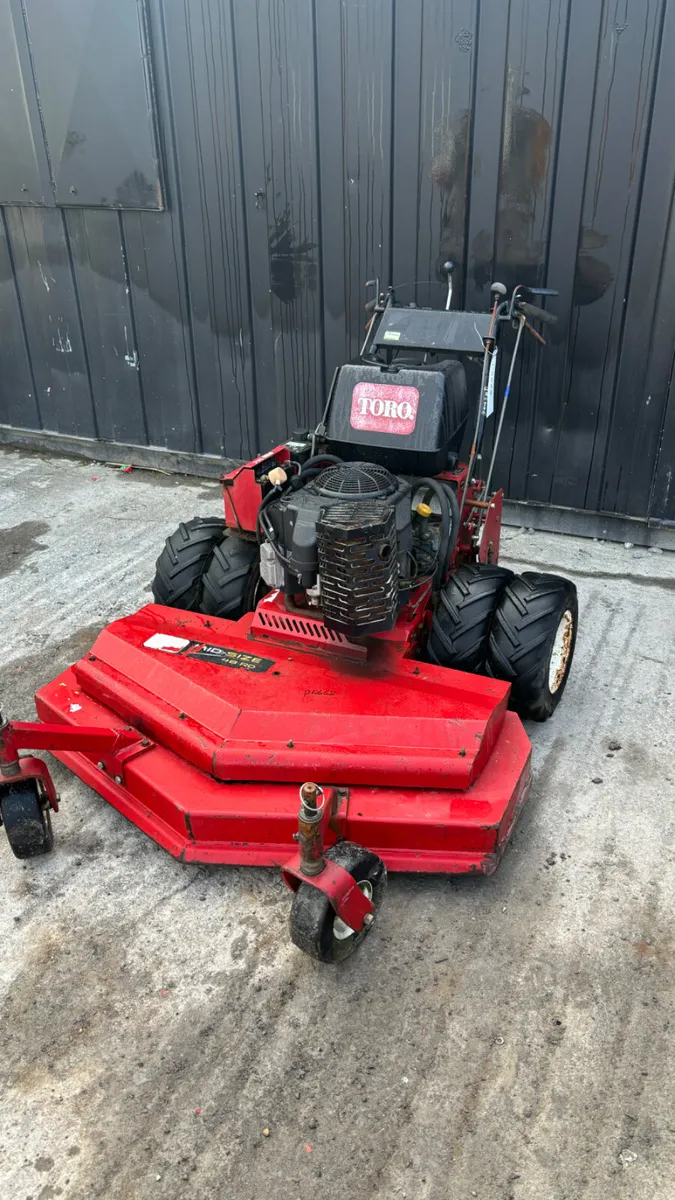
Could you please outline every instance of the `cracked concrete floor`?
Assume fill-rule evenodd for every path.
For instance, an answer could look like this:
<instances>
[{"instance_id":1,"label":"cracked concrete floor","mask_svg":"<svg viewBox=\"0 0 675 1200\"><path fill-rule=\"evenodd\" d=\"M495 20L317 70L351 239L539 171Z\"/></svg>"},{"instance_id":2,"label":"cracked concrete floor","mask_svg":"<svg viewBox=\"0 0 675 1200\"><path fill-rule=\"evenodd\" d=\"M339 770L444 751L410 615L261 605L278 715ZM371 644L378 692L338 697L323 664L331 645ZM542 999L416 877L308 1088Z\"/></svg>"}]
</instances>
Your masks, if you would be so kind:
<instances>
[{"instance_id":1,"label":"cracked concrete floor","mask_svg":"<svg viewBox=\"0 0 675 1200\"><path fill-rule=\"evenodd\" d=\"M498 874L490 880L393 877L376 931L341 969L324 968L306 959L286 940L287 894L273 871L181 866L63 769L53 768L63 800L53 855L22 866L0 837L0 1017L0 1196L12 1200L155 1198L214 1200L411 1198L422 1200L671 1200L675 1193L675 1098L672 1045L675 788L675 555L507 529L504 550L508 565L560 569L578 582L582 618L576 661L564 702L549 725L533 727L535 789ZM4 637L0 697L13 716L30 718L33 690L87 650L101 625L145 602L158 547L180 519L220 509L217 484L7 452L0 455L3 530L0 534L0 607Z\"/></svg>"}]
</instances>

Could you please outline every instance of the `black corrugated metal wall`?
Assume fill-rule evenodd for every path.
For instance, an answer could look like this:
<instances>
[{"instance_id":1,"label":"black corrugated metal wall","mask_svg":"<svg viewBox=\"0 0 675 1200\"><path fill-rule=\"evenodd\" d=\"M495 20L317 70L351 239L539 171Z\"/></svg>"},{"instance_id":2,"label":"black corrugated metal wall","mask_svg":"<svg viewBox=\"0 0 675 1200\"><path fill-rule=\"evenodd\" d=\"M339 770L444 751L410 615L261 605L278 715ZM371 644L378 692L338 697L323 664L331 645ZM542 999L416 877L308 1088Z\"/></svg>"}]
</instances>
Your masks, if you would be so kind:
<instances>
[{"instance_id":1,"label":"black corrugated metal wall","mask_svg":"<svg viewBox=\"0 0 675 1200\"><path fill-rule=\"evenodd\" d=\"M0 100L0 203L0 422L9 426L235 458L264 449L318 416L332 368L358 348L363 323L364 279L436 281L444 258L456 259L459 303L486 308L490 280L548 284L562 293L549 305L560 317L546 352L526 349L497 472L511 498L675 522L675 390L669 391L675 341L674 113L675 0L146 0L0 0ZM401 290L401 298L441 304L439 282ZM23 108L14 110L18 79L25 92Z\"/></svg>"}]
</instances>

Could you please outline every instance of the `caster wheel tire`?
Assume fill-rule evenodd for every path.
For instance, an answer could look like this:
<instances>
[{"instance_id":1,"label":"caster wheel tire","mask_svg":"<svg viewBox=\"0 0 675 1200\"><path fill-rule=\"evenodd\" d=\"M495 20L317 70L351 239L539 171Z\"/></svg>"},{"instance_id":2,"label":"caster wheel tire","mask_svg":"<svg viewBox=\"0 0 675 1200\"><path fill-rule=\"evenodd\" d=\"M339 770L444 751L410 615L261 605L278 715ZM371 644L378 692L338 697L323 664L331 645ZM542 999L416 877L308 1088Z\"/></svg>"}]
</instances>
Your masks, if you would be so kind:
<instances>
[{"instance_id":1,"label":"caster wheel tire","mask_svg":"<svg viewBox=\"0 0 675 1200\"><path fill-rule=\"evenodd\" d=\"M294 896L289 920L291 941L302 950L320 962L335 963L345 960L364 939L370 927L365 927L357 934L339 918L325 895L310 884L302 883ZM384 898L387 879L386 866L376 854L351 842L340 842L326 851L326 858L347 870L373 902L375 916Z\"/></svg>"},{"instance_id":2,"label":"caster wheel tire","mask_svg":"<svg viewBox=\"0 0 675 1200\"><path fill-rule=\"evenodd\" d=\"M463 564L454 572L441 592L438 605L433 616L427 646L427 656L432 663L468 672L485 674L490 632L495 612L513 573L497 565Z\"/></svg>"},{"instance_id":3,"label":"caster wheel tire","mask_svg":"<svg viewBox=\"0 0 675 1200\"><path fill-rule=\"evenodd\" d=\"M53 836L49 808L42 801L38 786L29 781L11 784L0 800L0 815L12 851L17 858L25 859L48 853L53 847Z\"/></svg>"},{"instance_id":4,"label":"caster wheel tire","mask_svg":"<svg viewBox=\"0 0 675 1200\"><path fill-rule=\"evenodd\" d=\"M507 586L494 618L489 638L488 671L491 676L511 682L511 706L522 716L543 722L551 716L563 695L572 663L577 635L578 605L576 588L572 582L559 576L528 572L520 576L515 576Z\"/></svg>"},{"instance_id":5,"label":"caster wheel tire","mask_svg":"<svg viewBox=\"0 0 675 1200\"><path fill-rule=\"evenodd\" d=\"M214 550L203 579L201 611L209 615L235 619L254 609L258 601L268 590L260 575L258 545L254 542L247 541L231 533L226 533Z\"/></svg>"},{"instance_id":6,"label":"caster wheel tire","mask_svg":"<svg viewBox=\"0 0 675 1200\"><path fill-rule=\"evenodd\" d=\"M202 595L202 579L217 545L223 538L226 527L224 520L216 518L194 518L180 526L167 540L156 564L156 572L152 587L155 602L165 606L191 611L198 611Z\"/></svg>"}]
</instances>

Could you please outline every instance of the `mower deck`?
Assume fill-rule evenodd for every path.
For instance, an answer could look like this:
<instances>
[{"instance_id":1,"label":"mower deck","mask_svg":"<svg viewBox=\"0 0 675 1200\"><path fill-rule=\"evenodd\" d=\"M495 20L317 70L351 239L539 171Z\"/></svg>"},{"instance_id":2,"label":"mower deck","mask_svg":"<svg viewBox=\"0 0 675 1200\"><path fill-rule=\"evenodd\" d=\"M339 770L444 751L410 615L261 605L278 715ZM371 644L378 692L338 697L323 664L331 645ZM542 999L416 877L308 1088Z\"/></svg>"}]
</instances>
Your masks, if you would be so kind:
<instances>
[{"instance_id":1,"label":"mower deck","mask_svg":"<svg viewBox=\"0 0 675 1200\"><path fill-rule=\"evenodd\" d=\"M304 641L284 640L283 632L248 615L236 622L150 605L104 629L88 655L36 693L37 714L44 721L68 725L139 730L138 740L115 754L60 750L55 756L173 855L194 861L270 866L283 864L291 855L297 823L298 785L310 779L336 789L338 801L327 842L342 837L373 849L391 870L489 874L495 870L530 783L530 744L518 717L507 711L508 685L405 658L406 643L375 637L351 655L341 643L330 647L312 644L311 622L305 622Z\"/></svg>"}]
</instances>

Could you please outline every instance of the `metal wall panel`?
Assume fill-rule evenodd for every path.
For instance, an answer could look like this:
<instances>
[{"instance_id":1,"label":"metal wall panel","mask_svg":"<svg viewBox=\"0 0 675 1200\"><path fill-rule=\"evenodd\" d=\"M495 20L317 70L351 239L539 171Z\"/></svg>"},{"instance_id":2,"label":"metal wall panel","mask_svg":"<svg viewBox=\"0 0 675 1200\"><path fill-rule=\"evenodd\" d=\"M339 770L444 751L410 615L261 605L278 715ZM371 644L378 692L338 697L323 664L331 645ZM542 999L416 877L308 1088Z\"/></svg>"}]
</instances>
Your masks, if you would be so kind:
<instances>
[{"instance_id":1,"label":"metal wall panel","mask_svg":"<svg viewBox=\"0 0 675 1200\"><path fill-rule=\"evenodd\" d=\"M153 122L152 82L148 67L144 7L138 0L23 0L34 72L56 200L59 205L88 205L125 208L162 208Z\"/></svg>"},{"instance_id":2,"label":"metal wall panel","mask_svg":"<svg viewBox=\"0 0 675 1200\"><path fill-rule=\"evenodd\" d=\"M206 453L243 457L258 440L250 301L248 243L242 185L241 145L231 8L228 0L207 0L200 6L184 0L166 29L171 111L175 132L176 178L175 191L183 216L183 236L203 448Z\"/></svg>"},{"instance_id":3,"label":"metal wall panel","mask_svg":"<svg viewBox=\"0 0 675 1200\"><path fill-rule=\"evenodd\" d=\"M548 285L560 289L560 301L546 302L560 312L571 303L578 222L567 248L569 264L549 265L553 205L557 191L559 157L565 132L562 126L566 51L572 31L569 0L553 0L547 5L532 5L526 0L513 0L510 10L506 48L497 213L494 234L494 261L492 274L510 287L520 282L536 286ZM497 466L498 475L513 495L521 497L539 486L539 456L547 436L545 410L549 387L560 389L551 373L558 329L553 336L549 326L546 335L549 344L544 352L526 337L515 377L512 408L507 412ZM585 26L593 44L593 26ZM485 308L486 296L481 293L480 303ZM589 71L592 84L593 64Z\"/></svg>"},{"instance_id":4,"label":"metal wall panel","mask_svg":"<svg viewBox=\"0 0 675 1200\"><path fill-rule=\"evenodd\" d=\"M439 305L444 297L439 268L447 257L456 261L456 303L486 307L491 280L547 284L561 290L550 306L560 318L543 353L528 345L514 387L496 474L511 498L675 521L675 389L670 387L675 339L673 191L675 187L672 63L675 59L675 0L411 0L147 0L167 212L91 212L68 189L69 212L5 208L0 240L0 311L3 321L0 422L235 458L259 451L320 415L333 367L354 355L362 338L365 279L402 284L401 298ZM0 144L12 144L11 174L29 172L31 193L43 185L38 153L21 163L26 134L11 132L8 106L0 111ZM73 92L53 56L45 123L48 130L67 111ZM26 49L2 43L1 60L25 85ZM110 189L91 158L86 196L108 196ZM94 77L103 65L104 45L89 41L86 58ZM124 119L124 97L107 88L111 119ZM61 8L26 0L32 36L38 14ZM114 53L128 54L130 26ZM18 201L16 178L4 198Z\"/></svg>"},{"instance_id":5,"label":"metal wall panel","mask_svg":"<svg viewBox=\"0 0 675 1200\"><path fill-rule=\"evenodd\" d=\"M327 377L339 363L355 355L364 335L364 282L375 275L388 280L391 269L392 137L393 112L392 106L395 0L373 0L368 4L345 2L324 4L315 0L320 166L324 318Z\"/></svg>"},{"instance_id":6,"label":"metal wall panel","mask_svg":"<svg viewBox=\"0 0 675 1200\"><path fill-rule=\"evenodd\" d=\"M53 204L54 202L31 67L26 30L19 0L0 0L0 204Z\"/></svg>"},{"instance_id":7,"label":"metal wall panel","mask_svg":"<svg viewBox=\"0 0 675 1200\"><path fill-rule=\"evenodd\" d=\"M636 413L635 396L617 392L616 375L624 332L635 229L641 192L644 150L648 133L663 6L653 3L629 5L631 20L618 22L613 6L607 4L601 25L594 102L588 141L588 155L575 283L569 314L571 371L567 391L560 397L564 415L560 425L555 467L550 487L550 500L561 505L615 510L615 496L604 489L604 459L613 412L625 405L634 420ZM635 515L646 515L648 492L637 506Z\"/></svg>"},{"instance_id":8,"label":"metal wall panel","mask_svg":"<svg viewBox=\"0 0 675 1200\"><path fill-rule=\"evenodd\" d=\"M27 344L36 388L35 396L42 428L93 439L99 435L93 408L90 373L80 316L80 303L73 276L66 228L62 211L55 208L23 207L5 209L5 216L16 287L23 316Z\"/></svg>"},{"instance_id":9,"label":"metal wall panel","mask_svg":"<svg viewBox=\"0 0 675 1200\"><path fill-rule=\"evenodd\" d=\"M41 428L41 418L36 396L36 387L27 340L22 308L16 285L16 274L6 222L3 213L0 225L0 328L2 332L0 344L2 348L0 360L0 419L11 425L36 429Z\"/></svg>"},{"instance_id":10,"label":"metal wall panel","mask_svg":"<svg viewBox=\"0 0 675 1200\"><path fill-rule=\"evenodd\" d=\"M445 303L445 287L439 281L442 264L449 259L455 263L455 304L461 304L466 293L467 252L466 248L470 187L472 115L476 82L475 57L478 17L478 0L460 0L450 5L441 0L421 0L396 7L396 51L394 101L394 139L392 281L402 283L401 300L438 305Z\"/></svg>"},{"instance_id":11,"label":"metal wall panel","mask_svg":"<svg viewBox=\"0 0 675 1200\"><path fill-rule=\"evenodd\" d=\"M129 293L129 281L119 213L95 209L67 210L65 217L74 281L80 301L82 326L88 357L93 402L99 438L127 443L144 443L148 436L140 378L136 333Z\"/></svg>"},{"instance_id":12,"label":"metal wall panel","mask_svg":"<svg viewBox=\"0 0 675 1200\"><path fill-rule=\"evenodd\" d=\"M260 438L267 444L282 441L295 426L310 424L316 411L316 398L323 394L322 343L319 279L319 223L313 10L312 0L291 0L281 5L275 0L250 0L248 4L234 3L234 27L241 134L244 200L247 211L247 235L252 314L252 333L256 351L256 379L258 394L267 398L264 408L259 409Z\"/></svg>"},{"instance_id":13,"label":"metal wall panel","mask_svg":"<svg viewBox=\"0 0 675 1200\"><path fill-rule=\"evenodd\" d=\"M669 5L665 11L660 60L664 67L657 75L651 124L647 138L639 218L636 224L623 334L619 354L613 411L602 446L605 451L599 495L597 489L592 498L600 508L610 505L620 512L643 512L654 488L655 507L661 516L675 519L675 491L660 496L653 466L661 444L660 472L664 474L675 465L675 412L671 412L669 436L664 434L669 381L675 344L675 307L672 296L672 282L675 277L675 228L671 222L675 184L675 138L673 134L673 75L664 65L675 63L675 6ZM675 394L669 403L675 406Z\"/></svg>"},{"instance_id":14,"label":"metal wall panel","mask_svg":"<svg viewBox=\"0 0 675 1200\"><path fill-rule=\"evenodd\" d=\"M653 483L651 514L657 521L675 525L675 389L671 382L667 406L662 430L660 451Z\"/></svg>"}]
</instances>

